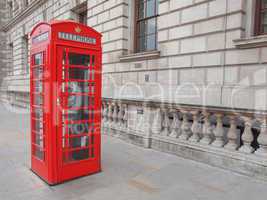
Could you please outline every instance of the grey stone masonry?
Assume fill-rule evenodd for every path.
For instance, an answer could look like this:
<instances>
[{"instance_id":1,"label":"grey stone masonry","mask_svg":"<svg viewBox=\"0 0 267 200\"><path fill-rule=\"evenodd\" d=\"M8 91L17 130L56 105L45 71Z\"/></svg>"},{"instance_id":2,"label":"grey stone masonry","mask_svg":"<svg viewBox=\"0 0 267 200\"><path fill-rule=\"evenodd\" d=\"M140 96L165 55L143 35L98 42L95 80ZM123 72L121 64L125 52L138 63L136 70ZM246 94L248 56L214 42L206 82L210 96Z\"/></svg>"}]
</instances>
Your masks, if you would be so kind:
<instances>
[{"instance_id":1,"label":"grey stone masonry","mask_svg":"<svg viewBox=\"0 0 267 200\"><path fill-rule=\"evenodd\" d=\"M3 78L6 76L6 69L8 61L7 58L7 50L8 52L7 45L6 34L4 31L0 30L0 48L1 46L0 55L0 91L2 91L2 89L1 87ZM8 19L8 12L6 0L2 0L0 3L0 27L7 23Z\"/></svg>"},{"instance_id":2,"label":"grey stone masonry","mask_svg":"<svg viewBox=\"0 0 267 200\"><path fill-rule=\"evenodd\" d=\"M5 85L8 85L8 91L15 92L29 92L29 74L24 71L24 59L23 55L26 50L23 45L23 39L30 31L34 25L41 21L49 21L53 19L71 19L78 20L78 15L72 10L87 1L87 24L103 34L103 97L121 99L133 98L169 102L226 107L234 107L255 110L266 110L266 82L267 72L266 68L267 58L267 48L258 41L257 46L253 46L253 25L255 0L169 0L159 1L157 24L158 33L157 56L149 57L146 53L133 57L134 53L134 1L124 0L57 0L35 0L26 5L17 0L18 5L13 14L13 18L2 27L8 39L8 43L13 44L12 63L8 68L12 73L5 78ZM265 41L263 35L260 40Z\"/></svg>"}]
</instances>

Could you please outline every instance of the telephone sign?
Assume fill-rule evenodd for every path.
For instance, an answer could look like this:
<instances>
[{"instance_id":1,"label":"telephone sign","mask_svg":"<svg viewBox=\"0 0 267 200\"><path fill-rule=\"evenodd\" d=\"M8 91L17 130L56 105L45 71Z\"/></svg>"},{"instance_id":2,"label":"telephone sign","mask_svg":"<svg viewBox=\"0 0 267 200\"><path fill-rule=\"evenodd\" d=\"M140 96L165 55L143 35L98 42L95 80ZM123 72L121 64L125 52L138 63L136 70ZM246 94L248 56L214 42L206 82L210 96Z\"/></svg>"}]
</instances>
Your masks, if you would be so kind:
<instances>
[{"instance_id":1,"label":"telephone sign","mask_svg":"<svg viewBox=\"0 0 267 200\"><path fill-rule=\"evenodd\" d=\"M101 114L101 59L102 55L101 40L101 34L89 27L70 21L56 21L49 23L40 23L36 25L31 33L32 46L30 55L31 59L30 98L31 96L31 170L51 185L61 183L68 180L98 172L101 170L101 150L100 146Z\"/></svg>"}]
</instances>

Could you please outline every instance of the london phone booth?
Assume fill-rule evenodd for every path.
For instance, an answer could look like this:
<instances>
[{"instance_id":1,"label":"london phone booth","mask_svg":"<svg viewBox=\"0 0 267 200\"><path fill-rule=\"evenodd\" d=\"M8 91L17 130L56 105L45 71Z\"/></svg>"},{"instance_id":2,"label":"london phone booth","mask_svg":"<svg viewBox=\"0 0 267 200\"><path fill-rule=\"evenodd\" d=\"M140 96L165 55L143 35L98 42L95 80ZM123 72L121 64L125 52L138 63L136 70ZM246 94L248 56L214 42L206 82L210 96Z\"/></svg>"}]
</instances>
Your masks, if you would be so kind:
<instances>
[{"instance_id":1,"label":"london phone booth","mask_svg":"<svg viewBox=\"0 0 267 200\"><path fill-rule=\"evenodd\" d=\"M31 96L31 170L51 185L57 184L78 177L98 172L101 170L100 146L101 96L101 58L102 54L101 45L101 34L89 27L70 21L56 21L49 23L40 23L35 27L31 33L31 76L30 80Z\"/></svg>"}]
</instances>

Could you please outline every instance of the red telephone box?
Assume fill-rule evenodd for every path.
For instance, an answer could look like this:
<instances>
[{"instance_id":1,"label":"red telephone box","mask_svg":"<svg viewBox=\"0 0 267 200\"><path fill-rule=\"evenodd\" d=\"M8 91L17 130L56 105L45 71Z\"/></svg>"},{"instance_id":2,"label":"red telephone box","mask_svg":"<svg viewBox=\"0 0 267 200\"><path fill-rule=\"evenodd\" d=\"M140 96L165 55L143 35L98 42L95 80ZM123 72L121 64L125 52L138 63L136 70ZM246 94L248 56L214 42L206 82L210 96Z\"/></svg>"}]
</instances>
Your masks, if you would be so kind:
<instances>
[{"instance_id":1,"label":"red telephone box","mask_svg":"<svg viewBox=\"0 0 267 200\"><path fill-rule=\"evenodd\" d=\"M78 177L98 172L101 170L100 132L101 112L101 59L102 55L101 42L101 34L89 27L70 21L55 21L50 23L40 23L35 27L31 33L31 39L32 45L30 54L31 58L30 99L31 97L31 169L44 180L51 185L57 184Z\"/></svg>"}]
</instances>

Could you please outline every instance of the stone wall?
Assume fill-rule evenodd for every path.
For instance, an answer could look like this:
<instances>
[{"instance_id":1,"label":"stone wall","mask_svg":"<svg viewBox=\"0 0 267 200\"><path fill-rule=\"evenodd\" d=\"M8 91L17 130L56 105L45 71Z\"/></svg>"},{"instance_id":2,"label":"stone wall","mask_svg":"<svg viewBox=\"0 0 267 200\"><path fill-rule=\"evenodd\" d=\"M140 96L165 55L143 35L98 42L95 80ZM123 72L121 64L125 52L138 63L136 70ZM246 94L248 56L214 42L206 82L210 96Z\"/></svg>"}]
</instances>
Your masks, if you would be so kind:
<instances>
[{"instance_id":1,"label":"stone wall","mask_svg":"<svg viewBox=\"0 0 267 200\"><path fill-rule=\"evenodd\" d=\"M114 28L116 24L109 12L103 11L105 4L99 4L92 9L93 16L89 20L93 26L104 33L104 42L108 41L104 46L104 53L103 58L104 68L104 97L130 99L162 100L167 102L228 107L234 107L250 109L266 109L266 59L267 47L258 48L238 49L234 40L252 36L253 26L250 18L253 18L253 1L237 0L204 0L200 1L186 0L164 0L159 2L158 35L160 58L133 62L120 62L120 57L124 54L132 53L132 37L128 33L132 31L131 20L132 2L128 1L116 8L116 13L124 12L118 20L125 21L113 30L111 24ZM106 31L110 26L111 31Z\"/></svg>"},{"instance_id":2,"label":"stone wall","mask_svg":"<svg viewBox=\"0 0 267 200\"><path fill-rule=\"evenodd\" d=\"M88 15L87 24L103 34L103 97L122 99L152 100L185 104L256 109L266 110L266 78L267 74L266 67L266 61L267 47L243 46L238 42L233 41L241 39L246 44L253 32L254 0L159 0L158 35L158 50L153 58L146 55L139 55L138 59L124 59L132 56L134 51L133 46L134 30L133 26L134 14L134 1L126 0L87 0ZM29 11L24 10L22 2L16 12L18 17L5 27L6 34L9 41L13 46L14 74L6 77L5 82L10 92L29 92L29 74L23 71L23 54L25 50L23 46L23 37L28 34L34 25L41 21L49 21L53 19L72 19L77 20L77 15L71 10L86 0L34 0L28 5Z\"/></svg>"},{"instance_id":3,"label":"stone wall","mask_svg":"<svg viewBox=\"0 0 267 200\"><path fill-rule=\"evenodd\" d=\"M55 19L72 19L77 20L78 16L71 9L76 7L77 5L81 4L86 1L84 0L31 0L27 6L22 0L19 1L17 0L18 6L13 12L13 17L3 28L6 33L7 44L12 44L13 48L13 52L6 52L7 56L13 55L11 60L9 57L9 63L14 63L10 65L7 64L6 67L9 71L13 72L6 76L3 83L6 87L6 94L5 98L13 104L25 106L29 103L29 71L25 70L26 68L25 63L28 63L25 60L25 55L27 51L25 43L25 38L28 38L31 31L34 26L38 23L42 21L49 21ZM30 41L27 48L30 49Z\"/></svg>"},{"instance_id":4,"label":"stone wall","mask_svg":"<svg viewBox=\"0 0 267 200\"><path fill-rule=\"evenodd\" d=\"M0 88L1 88L0 90L2 90L2 81L5 76L6 76L7 56L7 50L6 35L4 31L0 30L0 44L1 48L0 53ZM8 19L8 13L6 0L4 0L0 2L0 27L7 23Z\"/></svg>"}]
</instances>

